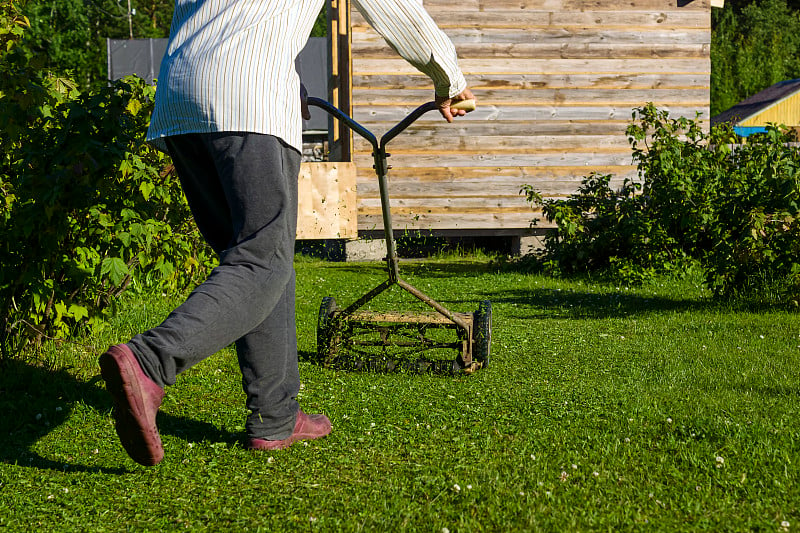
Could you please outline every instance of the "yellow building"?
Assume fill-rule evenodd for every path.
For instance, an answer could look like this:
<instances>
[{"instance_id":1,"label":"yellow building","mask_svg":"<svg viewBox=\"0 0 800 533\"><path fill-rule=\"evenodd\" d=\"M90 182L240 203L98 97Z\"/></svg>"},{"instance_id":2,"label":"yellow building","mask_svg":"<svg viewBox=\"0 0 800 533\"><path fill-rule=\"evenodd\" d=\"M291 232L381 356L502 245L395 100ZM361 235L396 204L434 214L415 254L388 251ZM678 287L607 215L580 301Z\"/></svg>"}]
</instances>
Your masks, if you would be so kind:
<instances>
[{"instance_id":1,"label":"yellow building","mask_svg":"<svg viewBox=\"0 0 800 533\"><path fill-rule=\"evenodd\" d=\"M781 81L744 100L738 104L712 118L712 125L723 123L731 123L734 127L734 131L739 135L745 137L751 134L765 131L767 124L775 124L782 125L796 129L800 129L800 79Z\"/></svg>"}]
</instances>

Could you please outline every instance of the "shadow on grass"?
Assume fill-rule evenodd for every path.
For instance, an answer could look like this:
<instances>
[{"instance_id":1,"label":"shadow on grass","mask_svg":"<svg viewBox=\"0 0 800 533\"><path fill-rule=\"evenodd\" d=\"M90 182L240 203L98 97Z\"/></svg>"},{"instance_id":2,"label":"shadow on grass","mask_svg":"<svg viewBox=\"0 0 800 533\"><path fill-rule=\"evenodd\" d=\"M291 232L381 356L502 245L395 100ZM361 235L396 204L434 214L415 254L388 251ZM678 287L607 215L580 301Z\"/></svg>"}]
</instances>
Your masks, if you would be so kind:
<instances>
[{"instance_id":1,"label":"shadow on grass","mask_svg":"<svg viewBox=\"0 0 800 533\"><path fill-rule=\"evenodd\" d=\"M597 319L623 317L653 313L698 311L720 309L720 304L709 299L684 299L650 295L646 296L621 292L592 292L543 288L535 288L526 290L494 291L484 294L495 304L507 305L521 307L520 318L548 318ZM514 312L510 309L503 314L509 314Z\"/></svg>"},{"instance_id":2,"label":"shadow on grass","mask_svg":"<svg viewBox=\"0 0 800 533\"><path fill-rule=\"evenodd\" d=\"M122 474L132 471L124 466L113 468L86 465L70 459L59 461L42 456L33 450L36 443L68 420L76 405L80 403L101 412L110 412L112 404L99 376L88 382L80 381L65 370L52 370L31 362L15 360L0 360L0 426L0 462L39 469L78 472ZM159 413L158 418L159 431L163 434L170 434L191 442L210 440L232 443L239 440L238 436L204 422ZM85 449L94 449L98 445L86 436ZM82 438L77 434L73 440Z\"/></svg>"},{"instance_id":3,"label":"shadow on grass","mask_svg":"<svg viewBox=\"0 0 800 533\"><path fill-rule=\"evenodd\" d=\"M655 313L716 311L729 313L758 314L776 312L797 311L784 303L768 302L743 298L726 300L709 297L684 298L659 295L644 295L640 293L608 289L594 292L568 289L546 288L484 291L484 296L496 304L505 304L512 307L503 314L513 313L513 306L521 309L518 318L553 318L596 319L626 317Z\"/></svg>"},{"instance_id":4,"label":"shadow on grass","mask_svg":"<svg viewBox=\"0 0 800 533\"><path fill-rule=\"evenodd\" d=\"M432 278L437 278L465 276L483 273L500 272L500 266L494 262L461 260L450 262L446 262L435 260L401 260L399 264L399 270L401 277L408 276L420 276ZM373 263L348 263L335 265L335 271L367 276L388 276L385 265Z\"/></svg>"}]
</instances>

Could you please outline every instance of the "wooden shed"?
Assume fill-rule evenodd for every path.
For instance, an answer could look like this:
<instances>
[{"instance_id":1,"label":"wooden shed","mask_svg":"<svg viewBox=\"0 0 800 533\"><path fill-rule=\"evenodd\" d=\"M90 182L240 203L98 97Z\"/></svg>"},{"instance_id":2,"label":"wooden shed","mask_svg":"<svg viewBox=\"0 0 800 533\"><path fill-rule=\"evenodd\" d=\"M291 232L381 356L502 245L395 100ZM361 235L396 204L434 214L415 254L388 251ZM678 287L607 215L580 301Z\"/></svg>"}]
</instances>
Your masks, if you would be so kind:
<instances>
[{"instance_id":1,"label":"wooden shed","mask_svg":"<svg viewBox=\"0 0 800 533\"><path fill-rule=\"evenodd\" d=\"M480 105L476 111L450 125L431 113L391 143L390 191L395 229L414 229L446 235L530 235L530 222L536 215L518 192L522 184L531 184L550 197L562 197L575 191L582 177L595 170L623 177L635 173L625 133L633 108L652 102L675 116L694 117L699 111L708 119L711 39L710 0L460 0L422 0L425 7L456 45L462 69ZM433 98L431 82L398 56L349 5L349 0L333 0L330 9L333 63L331 99L369 129L381 134L418 105ZM368 144L336 129L331 140L335 159L354 162L357 169L357 223L359 235L382 230L379 196Z\"/></svg>"},{"instance_id":2,"label":"wooden shed","mask_svg":"<svg viewBox=\"0 0 800 533\"><path fill-rule=\"evenodd\" d=\"M777 124L800 130L800 79L779 82L746 99L712 118L712 124L725 123L731 123L736 133L744 137L754 133L765 131L768 124Z\"/></svg>"}]
</instances>

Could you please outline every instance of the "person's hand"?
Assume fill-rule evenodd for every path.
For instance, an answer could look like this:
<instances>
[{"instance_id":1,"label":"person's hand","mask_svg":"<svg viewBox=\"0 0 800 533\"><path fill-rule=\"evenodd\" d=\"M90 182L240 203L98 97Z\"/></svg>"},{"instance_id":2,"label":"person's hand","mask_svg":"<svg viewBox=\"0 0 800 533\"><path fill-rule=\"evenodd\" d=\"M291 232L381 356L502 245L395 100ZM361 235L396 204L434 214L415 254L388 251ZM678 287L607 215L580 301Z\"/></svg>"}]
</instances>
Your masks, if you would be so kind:
<instances>
[{"instance_id":1,"label":"person's hand","mask_svg":"<svg viewBox=\"0 0 800 533\"><path fill-rule=\"evenodd\" d=\"M300 87L301 110L302 118L305 120L311 120L311 115L307 100L308 96L308 93L304 85L301 82Z\"/></svg>"},{"instance_id":2,"label":"person's hand","mask_svg":"<svg viewBox=\"0 0 800 533\"><path fill-rule=\"evenodd\" d=\"M468 111L461 109L452 109L451 106L461 101L474 99L472 92L468 89L466 89L454 98L449 98L437 96L435 99L439 112L445 119L449 123L453 122L455 117L464 116Z\"/></svg>"}]
</instances>

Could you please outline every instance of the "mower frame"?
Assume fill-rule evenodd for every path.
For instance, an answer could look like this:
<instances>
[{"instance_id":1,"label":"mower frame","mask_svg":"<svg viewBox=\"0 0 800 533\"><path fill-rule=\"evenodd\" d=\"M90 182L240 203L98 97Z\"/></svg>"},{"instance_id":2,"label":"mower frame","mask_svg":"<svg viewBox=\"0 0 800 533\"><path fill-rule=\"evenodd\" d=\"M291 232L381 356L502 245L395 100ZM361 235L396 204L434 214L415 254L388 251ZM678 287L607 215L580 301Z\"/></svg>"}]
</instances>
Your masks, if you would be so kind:
<instances>
[{"instance_id":1,"label":"mower frame","mask_svg":"<svg viewBox=\"0 0 800 533\"><path fill-rule=\"evenodd\" d=\"M307 104L320 108L343 123L370 143L373 149L374 169L378 179L387 256L386 261L388 278L345 308L339 308L333 297L324 297L319 313L317 329L317 353L326 365L331 364L342 346L418 346L426 348L453 348L460 354L453 362L453 368L470 373L488 365L490 357L491 331L491 301L483 301L475 313L455 313L402 278L399 272L399 261L394 237L388 187L389 156L386 147L388 143L426 113L437 109L436 102L429 102L416 108L379 139L370 131L343 112L323 99L308 96ZM434 310L424 313L373 312L360 309L374 298L396 285ZM429 328L454 329L458 338L454 343L444 343L432 339L425 334ZM368 335L377 332L379 340L368 340Z\"/></svg>"}]
</instances>

